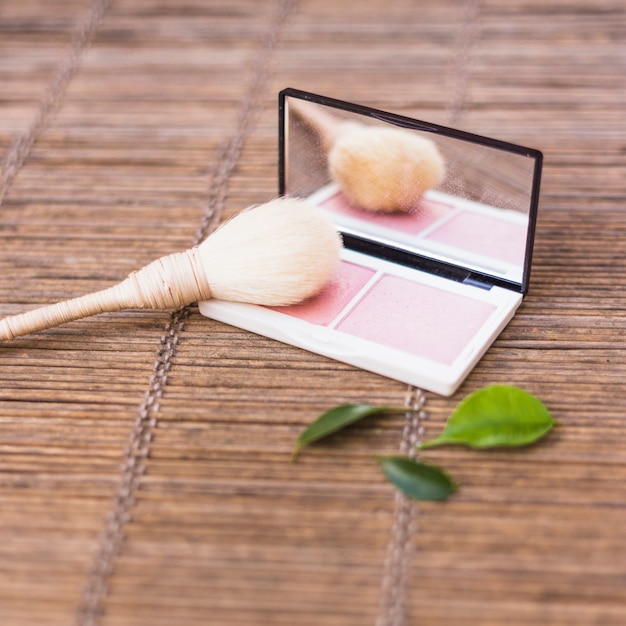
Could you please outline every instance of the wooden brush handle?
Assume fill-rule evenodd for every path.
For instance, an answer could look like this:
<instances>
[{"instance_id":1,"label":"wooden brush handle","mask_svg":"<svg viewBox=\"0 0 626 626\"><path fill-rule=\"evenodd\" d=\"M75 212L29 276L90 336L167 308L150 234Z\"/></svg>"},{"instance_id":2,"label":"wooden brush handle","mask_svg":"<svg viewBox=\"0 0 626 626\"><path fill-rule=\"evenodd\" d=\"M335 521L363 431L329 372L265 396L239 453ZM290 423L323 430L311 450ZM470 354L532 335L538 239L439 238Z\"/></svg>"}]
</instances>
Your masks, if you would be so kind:
<instances>
[{"instance_id":1,"label":"wooden brush handle","mask_svg":"<svg viewBox=\"0 0 626 626\"><path fill-rule=\"evenodd\" d=\"M161 309L174 308L188 304L197 300L205 300L211 297L210 287L206 281L197 248L193 248L187 251L160 258L141 269L132 273L122 282L110 288L40 308L0 320L0 340L8 340L24 335L104 312L112 312L130 308L148 308Z\"/></svg>"},{"instance_id":2,"label":"wooden brush handle","mask_svg":"<svg viewBox=\"0 0 626 626\"><path fill-rule=\"evenodd\" d=\"M108 289L50 305L0 320L0 340L9 340L17 337L63 324L70 321L108 311L120 310L118 303L122 295L119 291L122 285L117 285Z\"/></svg>"},{"instance_id":3,"label":"wooden brush handle","mask_svg":"<svg viewBox=\"0 0 626 626\"><path fill-rule=\"evenodd\" d=\"M331 150L339 135L351 124L333 115L327 111L327 107L296 98L289 98L289 111L294 113L298 117L318 135L326 151Z\"/></svg>"}]
</instances>

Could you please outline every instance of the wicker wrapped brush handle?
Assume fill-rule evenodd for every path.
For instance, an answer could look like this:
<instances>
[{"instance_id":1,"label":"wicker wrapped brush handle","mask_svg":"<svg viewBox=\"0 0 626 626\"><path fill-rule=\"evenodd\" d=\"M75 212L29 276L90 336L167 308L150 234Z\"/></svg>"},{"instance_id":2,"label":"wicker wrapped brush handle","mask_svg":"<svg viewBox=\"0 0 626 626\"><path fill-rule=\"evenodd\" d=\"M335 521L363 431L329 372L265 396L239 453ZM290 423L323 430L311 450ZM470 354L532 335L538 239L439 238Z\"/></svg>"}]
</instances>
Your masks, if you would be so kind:
<instances>
[{"instance_id":1,"label":"wicker wrapped brush handle","mask_svg":"<svg viewBox=\"0 0 626 626\"><path fill-rule=\"evenodd\" d=\"M101 313L118 311L122 309L140 308L162 309L175 308L195 301L210 299L211 293L197 248L192 249L160 258L141 269L132 273L122 282L107 289L43 307L18 315L0 320L0 340L6 340Z\"/></svg>"}]
</instances>

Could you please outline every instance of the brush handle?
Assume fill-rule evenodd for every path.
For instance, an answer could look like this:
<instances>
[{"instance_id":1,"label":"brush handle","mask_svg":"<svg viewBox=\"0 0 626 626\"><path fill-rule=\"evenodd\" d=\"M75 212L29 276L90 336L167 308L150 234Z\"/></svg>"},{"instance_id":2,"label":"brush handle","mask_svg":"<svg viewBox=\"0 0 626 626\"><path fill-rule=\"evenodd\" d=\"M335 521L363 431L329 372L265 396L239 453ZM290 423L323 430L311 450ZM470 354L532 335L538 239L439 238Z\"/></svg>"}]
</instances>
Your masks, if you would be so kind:
<instances>
[{"instance_id":1,"label":"brush handle","mask_svg":"<svg viewBox=\"0 0 626 626\"><path fill-rule=\"evenodd\" d=\"M141 269L132 273L123 281L117 285L103 290L50 305L0 320L0 341L10 339L104 312L112 312L130 308L147 308L160 309L175 308L199 300L205 300L211 298L211 291L206 279L197 248L192 249L160 258Z\"/></svg>"},{"instance_id":2,"label":"brush handle","mask_svg":"<svg viewBox=\"0 0 626 626\"><path fill-rule=\"evenodd\" d=\"M325 150L327 151L331 150L340 134L355 123L348 122L334 116L326 111L326 107L296 98L289 98L289 111L294 113L298 117L318 135Z\"/></svg>"}]
</instances>

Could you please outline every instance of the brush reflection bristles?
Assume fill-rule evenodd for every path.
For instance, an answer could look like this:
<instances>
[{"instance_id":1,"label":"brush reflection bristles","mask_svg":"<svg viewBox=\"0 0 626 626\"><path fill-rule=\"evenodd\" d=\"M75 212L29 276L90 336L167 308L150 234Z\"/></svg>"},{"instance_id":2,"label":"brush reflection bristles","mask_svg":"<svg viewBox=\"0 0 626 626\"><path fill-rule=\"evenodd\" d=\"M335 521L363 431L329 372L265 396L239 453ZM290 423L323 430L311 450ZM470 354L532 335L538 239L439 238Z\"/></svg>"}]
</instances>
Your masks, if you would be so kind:
<instances>
[{"instance_id":1,"label":"brush reflection bristles","mask_svg":"<svg viewBox=\"0 0 626 626\"><path fill-rule=\"evenodd\" d=\"M316 132L327 155L329 172L332 178L340 187L349 202L358 208L374 212L410 212L416 209L424 193L442 182L445 175L445 162L435 142L421 134L396 127L375 125L369 126L351 121L345 121L330 114L321 106L292 97L289 101L289 110Z\"/></svg>"}]
</instances>

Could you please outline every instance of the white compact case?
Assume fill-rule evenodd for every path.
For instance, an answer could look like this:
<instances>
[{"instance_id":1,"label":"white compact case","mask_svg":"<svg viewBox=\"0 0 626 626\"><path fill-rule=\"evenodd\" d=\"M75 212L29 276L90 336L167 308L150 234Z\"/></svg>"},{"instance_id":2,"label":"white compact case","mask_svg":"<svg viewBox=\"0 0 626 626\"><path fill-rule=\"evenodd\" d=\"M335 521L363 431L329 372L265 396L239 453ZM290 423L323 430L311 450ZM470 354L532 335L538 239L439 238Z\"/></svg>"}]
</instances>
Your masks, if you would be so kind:
<instances>
[{"instance_id":1,"label":"white compact case","mask_svg":"<svg viewBox=\"0 0 626 626\"><path fill-rule=\"evenodd\" d=\"M331 217L344 239L341 266L332 281L320 294L300 304L286 307L267 307L214 300L198 303L202 315L443 395L452 395L515 313L528 289L542 162L540 151L293 89L286 89L279 94L280 194L306 198ZM411 197L412 187L419 190L411 207L383 212L355 204L353 191L331 164L337 136L363 128L389 128L432 142L446 167L436 185L424 191L412 168L410 176L398 176L384 192L386 199L402 186L400 198ZM334 125L329 140L321 122ZM375 169L381 156L380 149L373 148ZM405 155L397 167L404 170ZM384 148L391 142L385 135Z\"/></svg>"}]
</instances>

